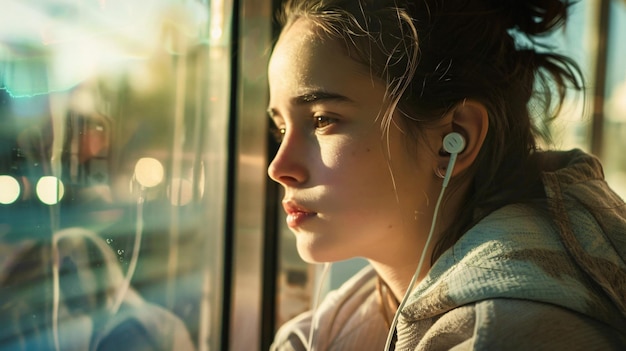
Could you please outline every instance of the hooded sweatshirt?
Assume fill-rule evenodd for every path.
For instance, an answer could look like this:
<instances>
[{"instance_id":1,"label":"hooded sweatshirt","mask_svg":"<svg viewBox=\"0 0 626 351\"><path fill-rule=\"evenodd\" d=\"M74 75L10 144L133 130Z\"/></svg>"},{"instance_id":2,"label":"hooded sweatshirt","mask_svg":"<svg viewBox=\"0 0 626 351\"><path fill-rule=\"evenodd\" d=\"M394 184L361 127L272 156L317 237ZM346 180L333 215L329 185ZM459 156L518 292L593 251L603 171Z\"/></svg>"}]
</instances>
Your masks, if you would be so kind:
<instances>
[{"instance_id":1,"label":"hooded sweatshirt","mask_svg":"<svg viewBox=\"0 0 626 351\"><path fill-rule=\"evenodd\" d=\"M578 150L543 154L554 168L541 174L547 199L540 204L512 204L494 211L463 235L457 243L443 254L431 268L428 274L411 293L399 317L395 333L395 350L626 350L626 204L606 184L600 163L597 159ZM308 312L281 327L272 349L281 350L383 350L388 331L380 307L375 287L376 273L369 266L329 295L314 313ZM312 343L307 342L312 333Z\"/></svg>"},{"instance_id":2,"label":"hooded sweatshirt","mask_svg":"<svg viewBox=\"0 0 626 351\"><path fill-rule=\"evenodd\" d=\"M183 321L172 312L143 298L131 286L125 286L125 277L114 253L105 241L95 233L83 228L66 228L55 233L53 238L56 243L56 254L59 267L56 272L56 290L52 271L53 259L50 242L22 241L0 265L0 351L33 350L95 351L131 350L136 351L194 351L195 346Z\"/></svg>"}]
</instances>

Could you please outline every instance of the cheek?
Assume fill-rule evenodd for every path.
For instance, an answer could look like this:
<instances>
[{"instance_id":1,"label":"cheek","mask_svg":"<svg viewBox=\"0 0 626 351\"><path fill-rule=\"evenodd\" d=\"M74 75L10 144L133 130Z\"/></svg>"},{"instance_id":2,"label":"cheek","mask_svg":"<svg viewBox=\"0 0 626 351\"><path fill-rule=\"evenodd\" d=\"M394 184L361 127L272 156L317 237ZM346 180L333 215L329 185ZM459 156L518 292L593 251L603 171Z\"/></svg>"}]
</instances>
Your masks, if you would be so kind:
<instances>
[{"instance_id":1,"label":"cheek","mask_svg":"<svg viewBox=\"0 0 626 351\"><path fill-rule=\"evenodd\" d=\"M377 164L381 164L384 160L382 156L382 151L380 145L373 145L365 141L349 138L344 138L333 142L321 145L321 159L323 166L332 172L341 173L353 170L372 167Z\"/></svg>"},{"instance_id":2,"label":"cheek","mask_svg":"<svg viewBox=\"0 0 626 351\"><path fill-rule=\"evenodd\" d=\"M327 179L328 183L336 186L341 186L341 188L335 190L345 193L349 193L349 198L360 197L376 197L380 198L386 194L390 194L393 189L393 183L389 168L388 158L380 145L374 145L363 143L352 143L347 146L337 150L331 157L327 158L328 164L328 169Z\"/></svg>"}]
</instances>

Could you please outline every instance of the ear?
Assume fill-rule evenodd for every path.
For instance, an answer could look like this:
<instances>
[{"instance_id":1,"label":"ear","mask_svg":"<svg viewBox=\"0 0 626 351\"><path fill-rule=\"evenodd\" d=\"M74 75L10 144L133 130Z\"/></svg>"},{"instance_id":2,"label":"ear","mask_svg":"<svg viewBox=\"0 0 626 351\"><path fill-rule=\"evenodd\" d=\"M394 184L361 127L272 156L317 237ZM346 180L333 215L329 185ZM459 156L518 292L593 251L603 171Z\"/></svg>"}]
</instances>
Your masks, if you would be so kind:
<instances>
[{"instance_id":1,"label":"ear","mask_svg":"<svg viewBox=\"0 0 626 351\"><path fill-rule=\"evenodd\" d=\"M486 137L488 129L488 113L486 107L481 103L475 100L467 99L457 105L449 112L450 116L446 116L446 119L451 121L445 129L444 133L441 137L442 141L446 134L452 132L458 132L464 137L466 146L463 151L458 154L452 176L455 176L463 172L471 166L477 157ZM450 155L444 152L440 154L438 163L440 168L444 170L447 168Z\"/></svg>"}]
</instances>

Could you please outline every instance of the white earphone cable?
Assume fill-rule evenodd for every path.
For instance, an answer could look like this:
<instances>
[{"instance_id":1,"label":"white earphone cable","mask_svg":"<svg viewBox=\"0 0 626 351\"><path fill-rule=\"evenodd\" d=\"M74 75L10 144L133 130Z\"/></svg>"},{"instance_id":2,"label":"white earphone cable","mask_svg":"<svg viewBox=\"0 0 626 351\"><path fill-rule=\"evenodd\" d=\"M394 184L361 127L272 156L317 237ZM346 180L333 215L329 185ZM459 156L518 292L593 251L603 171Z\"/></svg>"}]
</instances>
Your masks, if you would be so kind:
<instances>
[{"instance_id":1,"label":"white earphone cable","mask_svg":"<svg viewBox=\"0 0 626 351\"><path fill-rule=\"evenodd\" d=\"M143 213L143 207L145 198L142 188L142 192L138 198L137 203L136 225L135 230L135 235L132 254L127 272L123 280L119 286L115 296L115 300L111 308L111 312L113 315L117 313L129 289L131 281L134 275L139 257L139 253L142 240L142 236L144 224Z\"/></svg>"},{"instance_id":2,"label":"white earphone cable","mask_svg":"<svg viewBox=\"0 0 626 351\"><path fill-rule=\"evenodd\" d=\"M316 313L315 313L319 305L321 298L323 288L325 284L326 278L330 269L331 263L329 262L324 262L323 270L317 285L315 294L313 302L313 311L311 319L311 325L308 338L308 350L314 350L313 340L316 329L316 322L315 318Z\"/></svg>"},{"instance_id":3,"label":"white earphone cable","mask_svg":"<svg viewBox=\"0 0 626 351\"><path fill-rule=\"evenodd\" d=\"M413 275L402 300L397 309L391 324L388 334L384 350L389 351L394 337L399 316L407 301L420 273L423 265L430 242L433 236L439 209L444 194L452 174L458 153L452 153L448 165L439 196L435 206L429 234L426 241L421 254L417 269Z\"/></svg>"}]
</instances>

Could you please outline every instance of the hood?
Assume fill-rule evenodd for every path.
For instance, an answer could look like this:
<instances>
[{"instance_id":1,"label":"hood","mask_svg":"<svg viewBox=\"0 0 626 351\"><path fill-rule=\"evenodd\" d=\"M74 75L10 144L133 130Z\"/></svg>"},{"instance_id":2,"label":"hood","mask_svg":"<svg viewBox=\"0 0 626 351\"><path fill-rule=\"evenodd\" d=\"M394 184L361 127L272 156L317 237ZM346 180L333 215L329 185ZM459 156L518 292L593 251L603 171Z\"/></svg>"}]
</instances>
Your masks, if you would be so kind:
<instances>
[{"instance_id":1,"label":"hood","mask_svg":"<svg viewBox=\"0 0 626 351\"><path fill-rule=\"evenodd\" d=\"M504 298L522 299L558 305L620 328L624 329L626 286L626 265L624 261L626 250L626 207L622 199L610 190L604 180L601 166L597 159L578 150L546 153L545 157L554 168L542 175L548 200L535 204L519 204L506 206L490 214L469 231L433 265L427 277L415 288L402 312L404 319L414 321L442 314L456 307L485 299Z\"/></svg>"}]
</instances>

